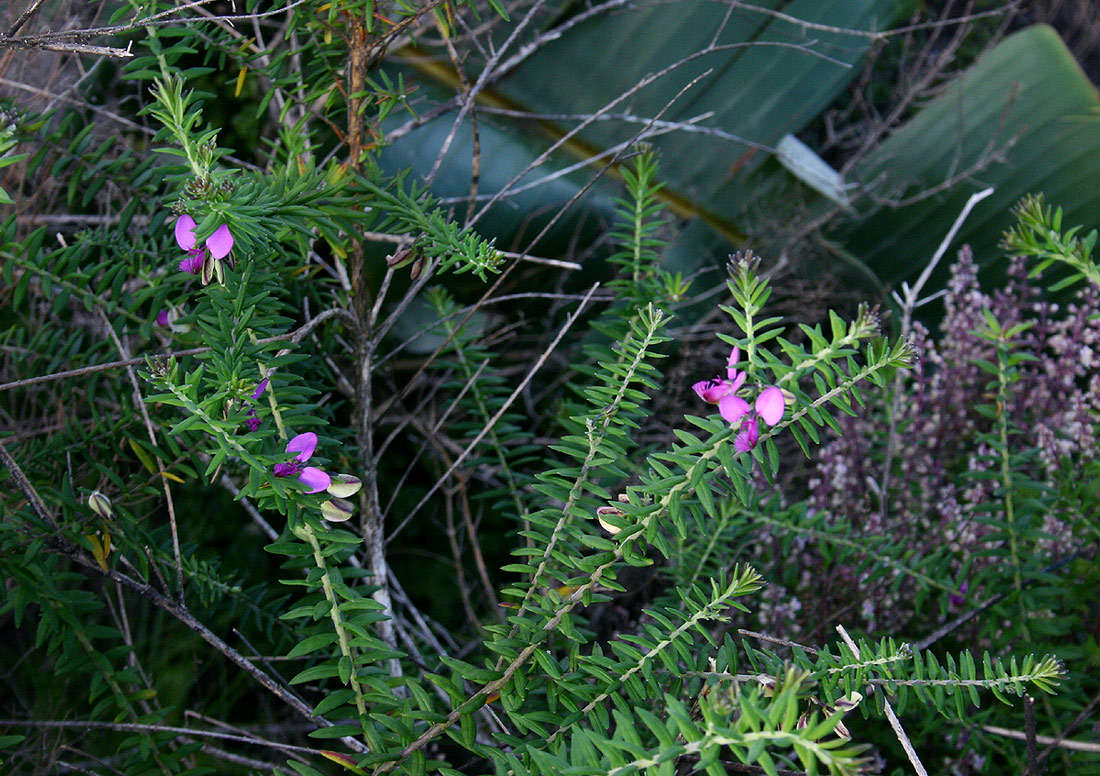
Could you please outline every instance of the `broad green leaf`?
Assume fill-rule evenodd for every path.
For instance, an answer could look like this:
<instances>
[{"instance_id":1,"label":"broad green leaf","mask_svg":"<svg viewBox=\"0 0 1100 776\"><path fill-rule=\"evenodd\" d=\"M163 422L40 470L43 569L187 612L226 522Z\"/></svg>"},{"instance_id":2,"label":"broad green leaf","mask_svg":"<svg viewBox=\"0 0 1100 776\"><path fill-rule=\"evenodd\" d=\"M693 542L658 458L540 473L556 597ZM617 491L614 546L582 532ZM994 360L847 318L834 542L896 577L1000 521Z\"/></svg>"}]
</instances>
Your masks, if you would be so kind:
<instances>
[{"instance_id":1,"label":"broad green leaf","mask_svg":"<svg viewBox=\"0 0 1100 776\"><path fill-rule=\"evenodd\" d=\"M866 32L882 30L912 4L902 0L763 0L759 11L700 0L685 0L672 4L639 4L585 20L540 49L478 98L481 105L552 116L535 123L500 117L482 123L482 156L494 162L483 166L481 192L494 192L500 183L483 177L501 170L505 181L537 156L537 152L581 123L574 116L606 110L607 120L594 121L561 150L575 159L590 159L631 140L652 119L707 128L702 132L675 131L648 138L661 154L664 203L680 216L698 217L733 244L743 242L746 229L741 217L746 205L759 201L759 189L746 183L785 137L800 130L841 93L858 71L858 65L873 40ZM388 151L425 173L454 118L449 115L409 134ZM438 193L461 197L469 188L470 133L468 124L460 128L434 188ZM581 175L554 180L555 194L543 196L542 202L563 201L594 173L588 168ZM547 175L565 164L560 153L530 173L518 185ZM512 206L518 214L532 214L531 202L515 197ZM445 69L422 67L422 73L446 83ZM776 163L768 174L790 179L790 175ZM570 18L548 16L544 30ZM508 224L491 219L492 234ZM854 30L842 33L818 27ZM601 167L609 156L594 161Z\"/></svg>"},{"instance_id":2,"label":"broad green leaf","mask_svg":"<svg viewBox=\"0 0 1100 776\"><path fill-rule=\"evenodd\" d=\"M1008 37L983 56L923 110L868 156L856 169L857 178L867 184L875 183L880 196L906 198L971 168L986 155L1011 143L1002 163L995 162L974 173L947 192L899 209L879 208L845 237L848 250L861 258L888 284L917 274L923 268L973 192L991 185L996 191L974 209L953 242L954 248L969 242L980 265L1000 261L998 242L1012 220L1010 209L1024 194L1044 192L1049 203L1064 206L1065 223L1100 224L1100 191L1094 183L1100 176L1100 102L1096 91L1052 28L1039 24ZM944 261L938 276L944 278L949 261ZM928 288L938 287L935 278Z\"/></svg>"}]
</instances>

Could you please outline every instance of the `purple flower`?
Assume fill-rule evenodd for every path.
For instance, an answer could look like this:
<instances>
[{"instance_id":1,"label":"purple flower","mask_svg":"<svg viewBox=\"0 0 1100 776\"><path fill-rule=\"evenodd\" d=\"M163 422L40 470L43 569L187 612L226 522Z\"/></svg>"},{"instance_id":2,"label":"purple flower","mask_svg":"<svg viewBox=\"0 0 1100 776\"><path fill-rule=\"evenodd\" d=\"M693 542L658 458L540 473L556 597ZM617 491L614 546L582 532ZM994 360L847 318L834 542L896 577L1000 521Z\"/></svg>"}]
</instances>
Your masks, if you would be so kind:
<instances>
[{"instance_id":1,"label":"purple flower","mask_svg":"<svg viewBox=\"0 0 1100 776\"><path fill-rule=\"evenodd\" d=\"M199 275L201 272L205 257L202 249L194 249L190 251L188 256L181 260L178 266L179 270L191 274Z\"/></svg>"},{"instance_id":2,"label":"purple flower","mask_svg":"<svg viewBox=\"0 0 1100 776\"><path fill-rule=\"evenodd\" d=\"M308 487L307 493L316 493L326 490L332 482L330 476L318 468L302 466L312 455L316 448L318 441L317 435L312 432L306 432L296 436L286 444L286 453L297 453L292 461L275 464L273 468L274 477L284 477L295 476Z\"/></svg>"},{"instance_id":3,"label":"purple flower","mask_svg":"<svg viewBox=\"0 0 1100 776\"><path fill-rule=\"evenodd\" d=\"M742 452L748 452L755 448L759 439L759 429L755 417L750 414L744 417L741 421L741 427L734 441L734 446L737 451Z\"/></svg>"},{"instance_id":4,"label":"purple flower","mask_svg":"<svg viewBox=\"0 0 1100 776\"><path fill-rule=\"evenodd\" d=\"M722 417L732 425L740 424L740 430L734 442L735 448L742 453L752 450L759 440L759 430L756 418L762 418L770 427L779 422L785 412L785 398L781 389L776 386L767 387L758 395L753 409L745 399L735 395L746 380L746 373L739 371L734 366L739 359L739 349L735 346L731 352L727 367L727 379L719 377L693 384L692 389L706 402L716 404Z\"/></svg>"},{"instance_id":5,"label":"purple flower","mask_svg":"<svg viewBox=\"0 0 1100 776\"><path fill-rule=\"evenodd\" d=\"M169 306L168 308L160 310L157 314L155 320L158 325L169 329L175 333L186 333L192 330L191 324L176 323L183 314L177 306Z\"/></svg>"},{"instance_id":6,"label":"purple flower","mask_svg":"<svg viewBox=\"0 0 1100 776\"><path fill-rule=\"evenodd\" d=\"M963 581L958 590L957 594L953 593L949 595L949 601L952 606L960 606L965 602L965 598L968 590L968 581Z\"/></svg>"},{"instance_id":7,"label":"purple flower","mask_svg":"<svg viewBox=\"0 0 1100 776\"><path fill-rule=\"evenodd\" d=\"M200 274L205 261L205 255L207 248L214 259L221 259L228 255L234 244L234 240L227 225L221 224L205 242L205 248L198 247L195 232L196 224L191 216L184 214L177 219L174 231L176 241L179 246L190 254L179 263L179 269L190 274Z\"/></svg>"},{"instance_id":8,"label":"purple flower","mask_svg":"<svg viewBox=\"0 0 1100 776\"><path fill-rule=\"evenodd\" d=\"M734 365L739 361L739 348L734 345L729 358L727 368L727 378L723 379L720 375L708 380L695 383L691 387L701 399L712 404L718 404L723 397L733 394L739 389L746 379L746 374L737 370Z\"/></svg>"},{"instance_id":9,"label":"purple flower","mask_svg":"<svg viewBox=\"0 0 1100 776\"><path fill-rule=\"evenodd\" d=\"M250 432L254 432L260 427L261 423L254 407L251 402L246 401L244 405L249 411L245 422ZM268 387L269 382L269 378L263 378L257 385L253 392L249 395L252 400L259 400Z\"/></svg>"}]
</instances>

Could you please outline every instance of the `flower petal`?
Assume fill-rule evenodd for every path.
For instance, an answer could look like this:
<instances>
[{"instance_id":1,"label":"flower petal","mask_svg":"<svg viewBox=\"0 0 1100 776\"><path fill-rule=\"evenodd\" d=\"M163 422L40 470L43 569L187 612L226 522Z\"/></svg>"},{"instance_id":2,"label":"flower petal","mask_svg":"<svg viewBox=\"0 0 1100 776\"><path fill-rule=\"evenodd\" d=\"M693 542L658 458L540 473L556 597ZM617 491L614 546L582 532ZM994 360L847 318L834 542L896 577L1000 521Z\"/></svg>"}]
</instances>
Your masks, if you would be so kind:
<instances>
[{"instance_id":1,"label":"flower petal","mask_svg":"<svg viewBox=\"0 0 1100 776\"><path fill-rule=\"evenodd\" d=\"M740 372L735 367L739 360L740 354L739 348L737 346L733 346L728 360L727 369L727 376L730 381L736 381Z\"/></svg>"},{"instance_id":2,"label":"flower petal","mask_svg":"<svg viewBox=\"0 0 1100 776\"><path fill-rule=\"evenodd\" d=\"M759 437L759 430L755 419L749 419L749 421L743 425L741 430L736 437L734 443L735 449L740 452L747 452L752 450L757 444Z\"/></svg>"},{"instance_id":3,"label":"flower petal","mask_svg":"<svg viewBox=\"0 0 1100 776\"><path fill-rule=\"evenodd\" d=\"M168 327L169 325L168 310L162 310L157 313L156 319L156 323L161 326Z\"/></svg>"},{"instance_id":4,"label":"flower petal","mask_svg":"<svg viewBox=\"0 0 1100 776\"><path fill-rule=\"evenodd\" d=\"M196 239L194 231L196 226L195 222L189 215L185 214L178 218L175 224L174 232L177 243L183 250L192 250L196 244Z\"/></svg>"},{"instance_id":5,"label":"flower petal","mask_svg":"<svg viewBox=\"0 0 1100 776\"><path fill-rule=\"evenodd\" d=\"M290 452L299 453L296 457L298 461L303 462L309 460L315 450L318 443L318 436L313 432L306 432L296 436L290 440L286 446L286 452Z\"/></svg>"},{"instance_id":6,"label":"flower petal","mask_svg":"<svg viewBox=\"0 0 1100 776\"><path fill-rule=\"evenodd\" d=\"M286 477L297 473L298 469L296 464L285 462L275 463L273 467L273 475L276 477Z\"/></svg>"},{"instance_id":7,"label":"flower petal","mask_svg":"<svg viewBox=\"0 0 1100 776\"><path fill-rule=\"evenodd\" d=\"M297 478L309 488L305 493L317 493L327 489L331 481L329 475L320 469L313 467L304 467Z\"/></svg>"},{"instance_id":8,"label":"flower petal","mask_svg":"<svg viewBox=\"0 0 1100 776\"><path fill-rule=\"evenodd\" d=\"M227 225L221 224L215 231L206 241L206 247L210 249L211 255L218 259L224 258L230 251L233 248L234 240Z\"/></svg>"},{"instance_id":9,"label":"flower petal","mask_svg":"<svg viewBox=\"0 0 1100 776\"><path fill-rule=\"evenodd\" d=\"M204 253L200 250L190 252L188 256L181 260L178 266L181 271L191 274L200 274L204 263Z\"/></svg>"},{"instance_id":10,"label":"flower petal","mask_svg":"<svg viewBox=\"0 0 1100 776\"><path fill-rule=\"evenodd\" d=\"M269 382L269 378L263 378L257 385L251 395L252 399L260 399L268 386Z\"/></svg>"},{"instance_id":11,"label":"flower petal","mask_svg":"<svg viewBox=\"0 0 1100 776\"><path fill-rule=\"evenodd\" d=\"M785 409L785 399L781 389L776 386L770 386L762 391L755 403L755 408L760 417L770 426L775 425L783 416Z\"/></svg>"},{"instance_id":12,"label":"flower petal","mask_svg":"<svg viewBox=\"0 0 1100 776\"><path fill-rule=\"evenodd\" d=\"M731 392L729 383L721 378L716 377L712 379L698 382L692 385L693 391L703 400L712 404L717 404L722 397Z\"/></svg>"},{"instance_id":13,"label":"flower petal","mask_svg":"<svg viewBox=\"0 0 1100 776\"><path fill-rule=\"evenodd\" d=\"M721 398L718 404L719 411L723 418L731 424L735 424L742 419L744 415L750 411L750 407L744 399L732 394L727 394Z\"/></svg>"},{"instance_id":14,"label":"flower petal","mask_svg":"<svg viewBox=\"0 0 1100 776\"><path fill-rule=\"evenodd\" d=\"M331 483L327 489L330 494L340 499L348 498L358 492L362 486L361 480L353 475L347 474L337 474L331 476Z\"/></svg>"}]
</instances>

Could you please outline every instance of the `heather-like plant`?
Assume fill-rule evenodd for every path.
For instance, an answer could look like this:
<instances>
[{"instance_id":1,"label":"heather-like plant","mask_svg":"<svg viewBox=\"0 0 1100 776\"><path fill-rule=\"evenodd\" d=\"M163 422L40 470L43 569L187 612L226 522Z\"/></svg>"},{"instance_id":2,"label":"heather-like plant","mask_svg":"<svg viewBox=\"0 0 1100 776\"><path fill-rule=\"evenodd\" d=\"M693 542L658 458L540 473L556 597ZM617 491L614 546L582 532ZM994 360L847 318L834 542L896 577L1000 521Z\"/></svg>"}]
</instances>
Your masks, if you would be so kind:
<instances>
[{"instance_id":1,"label":"heather-like plant","mask_svg":"<svg viewBox=\"0 0 1100 776\"><path fill-rule=\"evenodd\" d=\"M921 357L901 387L901 398L883 410L896 429L893 437L883 433L883 417L876 412L845 421L841 436L825 446L810 485L814 492L808 507L869 535L889 537L928 552L951 551L958 565L941 577L943 592L981 597L985 589L969 576L998 563L993 558L977 559L1001 536L985 519L1001 485L998 424L1003 418L1014 448L1034 450L1024 470L1030 479L1051 481L1058 470L1076 470L1096 456L1096 411L1100 406L1100 395L1090 347L1100 333L1096 289L1086 287L1061 315L1058 304L1040 299L1039 289L1027 283L1024 259L1015 259L1009 269L1010 282L1004 289L989 295L980 291L970 251L964 248L952 270L944 301L945 313L935 341L921 323L914 324L914 343ZM891 630L904 625L914 610L901 605L892 579L881 579L878 590L868 589L861 614L869 627ZM1071 551L1076 544L1071 532L1076 517L1054 509L1046 511L1043 543L1049 560ZM878 489L886 459L894 465L886 495ZM990 385L991 376L1006 383ZM847 582L863 584L858 575Z\"/></svg>"},{"instance_id":2,"label":"heather-like plant","mask_svg":"<svg viewBox=\"0 0 1100 776\"><path fill-rule=\"evenodd\" d=\"M1008 641L1050 651L1066 660L1072 673L1090 674L1096 657L1087 622L1097 535L1094 482L1097 471L1097 422L1100 409L1100 363L1093 352L1100 338L1100 290L1089 254L1096 234L1078 240L1075 228L1062 235L1060 214L1031 198L1016 211L1019 222L1003 241L1011 255L1003 288L982 291L970 249L960 249L943 296L944 312L935 337L918 321L912 328L917 361L884 397L842 422L835 438L824 445L809 477L810 498L790 508L784 519L771 521L777 540L795 555L784 578L785 588L762 615L771 627L813 635L813 623L837 611L852 612L869 633L907 634L927 644L946 638L987 647ZM1045 721L1060 736L1087 702L1080 694L1071 703L1044 704ZM1075 286L1071 298L1055 302L1033 279L1057 261L1073 271L1050 285L1051 293ZM965 762L986 762L973 746Z\"/></svg>"}]
</instances>

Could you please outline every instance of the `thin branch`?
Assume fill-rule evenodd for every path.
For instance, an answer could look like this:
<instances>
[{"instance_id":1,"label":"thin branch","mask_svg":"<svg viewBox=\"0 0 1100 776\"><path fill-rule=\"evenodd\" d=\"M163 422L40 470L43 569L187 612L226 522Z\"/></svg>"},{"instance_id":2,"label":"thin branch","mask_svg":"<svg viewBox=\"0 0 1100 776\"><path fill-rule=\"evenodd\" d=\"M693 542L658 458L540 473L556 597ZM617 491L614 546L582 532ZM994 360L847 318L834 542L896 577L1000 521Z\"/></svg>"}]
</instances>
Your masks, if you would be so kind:
<instances>
[{"instance_id":1,"label":"thin branch","mask_svg":"<svg viewBox=\"0 0 1100 776\"><path fill-rule=\"evenodd\" d=\"M184 350L164 352L83 367L9 382L0 384L0 392L16 388L21 388L42 383L71 378L145 363L149 359L158 359L177 358L210 352L213 348L208 345ZM286 341L297 343L324 321L335 316L347 317L347 311L340 308L334 308L320 313L297 329L286 335L277 335L256 340L256 344L266 344L271 342Z\"/></svg>"},{"instance_id":2,"label":"thin branch","mask_svg":"<svg viewBox=\"0 0 1100 776\"><path fill-rule=\"evenodd\" d=\"M420 510L468 455L481 441L508 410L512 404L541 368L566 333L572 326L586 307L590 298L599 286L599 283L594 283L576 310L567 319L552 342L544 350L525 376L494 415L444 473L414 507L408 512L403 520L386 538L386 543L390 542Z\"/></svg>"},{"instance_id":3,"label":"thin branch","mask_svg":"<svg viewBox=\"0 0 1100 776\"><path fill-rule=\"evenodd\" d=\"M888 699L883 692L882 697L884 712L899 742L918 776L928 776L927 772L920 760L910 740L905 732ZM842 625L837 624L836 629L858 662L860 658L859 649Z\"/></svg>"},{"instance_id":4,"label":"thin branch","mask_svg":"<svg viewBox=\"0 0 1100 776\"><path fill-rule=\"evenodd\" d=\"M1040 735L1035 735L1035 742L1057 748L1094 753L1100 753L1100 743L1083 742ZM1023 741L1027 741L1027 733L989 725L983 725L981 729L993 734Z\"/></svg>"},{"instance_id":5,"label":"thin branch","mask_svg":"<svg viewBox=\"0 0 1100 776\"><path fill-rule=\"evenodd\" d=\"M322 750L270 741L257 736L232 734L206 730L149 724L108 722L87 720L83 721L68 720L60 721L2 719L0 726L44 728L66 728L107 730L123 732L160 732L219 739L293 752L301 752L314 755L320 755Z\"/></svg>"},{"instance_id":6,"label":"thin branch","mask_svg":"<svg viewBox=\"0 0 1100 776\"><path fill-rule=\"evenodd\" d=\"M1028 766L1028 776L1040 776L1040 767L1037 759L1036 742L1036 722L1034 706L1035 702L1033 696L1027 695L1024 699L1026 747L1026 755Z\"/></svg>"},{"instance_id":7,"label":"thin branch","mask_svg":"<svg viewBox=\"0 0 1100 776\"><path fill-rule=\"evenodd\" d=\"M154 456L166 501L176 570L176 595L180 605L184 604L184 587L180 543L174 501L161 456ZM126 372L132 388L135 407L141 415L151 445L156 449L157 445L156 433L135 373L132 366L127 366ZM130 352L116 332L103 310L99 308L99 313L107 333L121 356L126 360L130 360Z\"/></svg>"},{"instance_id":8,"label":"thin branch","mask_svg":"<svg viewBox=\"0 0 1100 776\"><path fill-rule=\"evenodd\" d=\"M452 124L451 128L443 142L427 178L429 182L434 179L449 149L466 114L473 108L476 96L485 88L500 59L511 47L531 22L546 0L536 0L532 6L486 64L474 85L466 90L460 101L461 107Z\"/></svg>"},{"instance_id":9,"label":"thin branch","mask_svg":"<svg viewBox=\"0 0 1100 776\"><path fill-rule=\"evenodd\" d=\"M526 254L504 251L498 251L502 256L531 263L573 270L583 269L582 265L574 262L533 256ZM365 231L356 233L362 238L369 241L390 243L403 246L412 244L416 239L408 235L401 235L371 231Z\"/></svg>"},{"instance_id":10,"label":"thin branch","mask_svg":"<svg viewBox=\"0 0 1100 776\"><path fill-rule=\"evenodd\" d=\"M83 54L124 59L132 57L133 53L128 48L124 49L79 43L30 41L24 38L10 38L0 34L0 49L29 49L46 50L67 53Z\"/></svg>"},{"instance_id":11,"label":"thin branch","mask_svg":"<svg viewBox=\"0 0 1100 776\"><path fill-rule=\"evenodd\" d=\"M996 9L933 22L926 22L900 27L885 31L865 30L835 26L812 22L772 9L736 0L730 0L734 8L763 14L799 27L803 29L834 33L848 36L866 38L876 41L924 29L935 28L956 24L963 24L984 18L1003 15L1020 4L1022 0L1011 0L1006 5Z\"/></svg>"},{"instance_id":12,"label":"thin branch","mask_svg":"<svg viewBox=\"0 0 1100 776\"><path fill-rule=\"evenodd\" d=\"M708 111L681 121L658 120L629 113L607 113L594 117L598 121L618 121L631 124L647 124L655 128L714 137L732 142L771 154L777 153L775 148L727 131L718 127L705 126L698 123L714 117L714 111ZM480 110L484 113L525 119L549 121L583 121L592 118L594 114L580 113L541 113L502 108L494 106L481 106Z\"/></svg>"},{"instance_id":13,"label":"thin branch","mask_svg":"<svg viewBox=\"0 0 1100 776\"><path fill-rule=\"evenodd\" d=\"M24 10L9 29L6 34L7 38L13 36L36 14L45 0L33 0Z\"/></svg>"},{"instance_id":14,"label":"thin branch","mask_svg":"<svg viewBox=\"0 0 1100 776\"><path fill-rule=\"evenodd\" d=\"M278 698L311 722L327 728L335 724L323 718L313 716L311 707L289 693L269 676L231 647L191 614L185 606L164 596L149 584L135 579L112 568L105 569L85 556L81 550L58 532L47 539L48 545L54 550L68 557L86 574L105 577L127 588L150 603L166 612L190 629ZM11 473L16 484L26 497L36 515L57 531L58 524L33 486L4 446L0 443L0 461ZM361 752L367 751L365 745L351 737L343 737L342 741L353 750Z\"/></svg>"},{"instance_id":15,"label":"thin branch","mask_svg":"<svg viewBox=\"0 0 1100 776\"><path fill-rule=\"evenodd\" d=\"M709 45L641 78L632 86L607 103L586 120L564 134L522 170L511 178L494 197L488 201L468 223L475 223L513 186L533 169L544 163L551 154L601 116L609 112L616 106L651 84L700 58L711 54L759 46L766 47L789 48L847 68L852 65L812 49L813 41L802 44L774 41L750 41L745 42L715 45ZM665 111L689 88L713 71L709 70L694 79L671 99L653 119L658 121Z\"/></svg>"},{"instance_id":16,"label":"thin branch","mask_svg":"<svg viewBox=\"0 0 1100 776\"><path fill-rule=\"evenodd\" d=\"M893 298L900 306L902 314L900 337L907 338L911 330L913 316L922 290L958 232L974 207L983 200L993 194L994 189L990 187L971 195L919 277L911 287L906 281L902 283L903 296L894 291ZM902 399L902 382L905 374L899 369L894 379L893 394L890 404L885 458L882 468L881 480L878 487L880 512L884 519L889 508L889 486L893 461L898 443L897 426L897 417Z\"/></svg>"}]
</instances>

